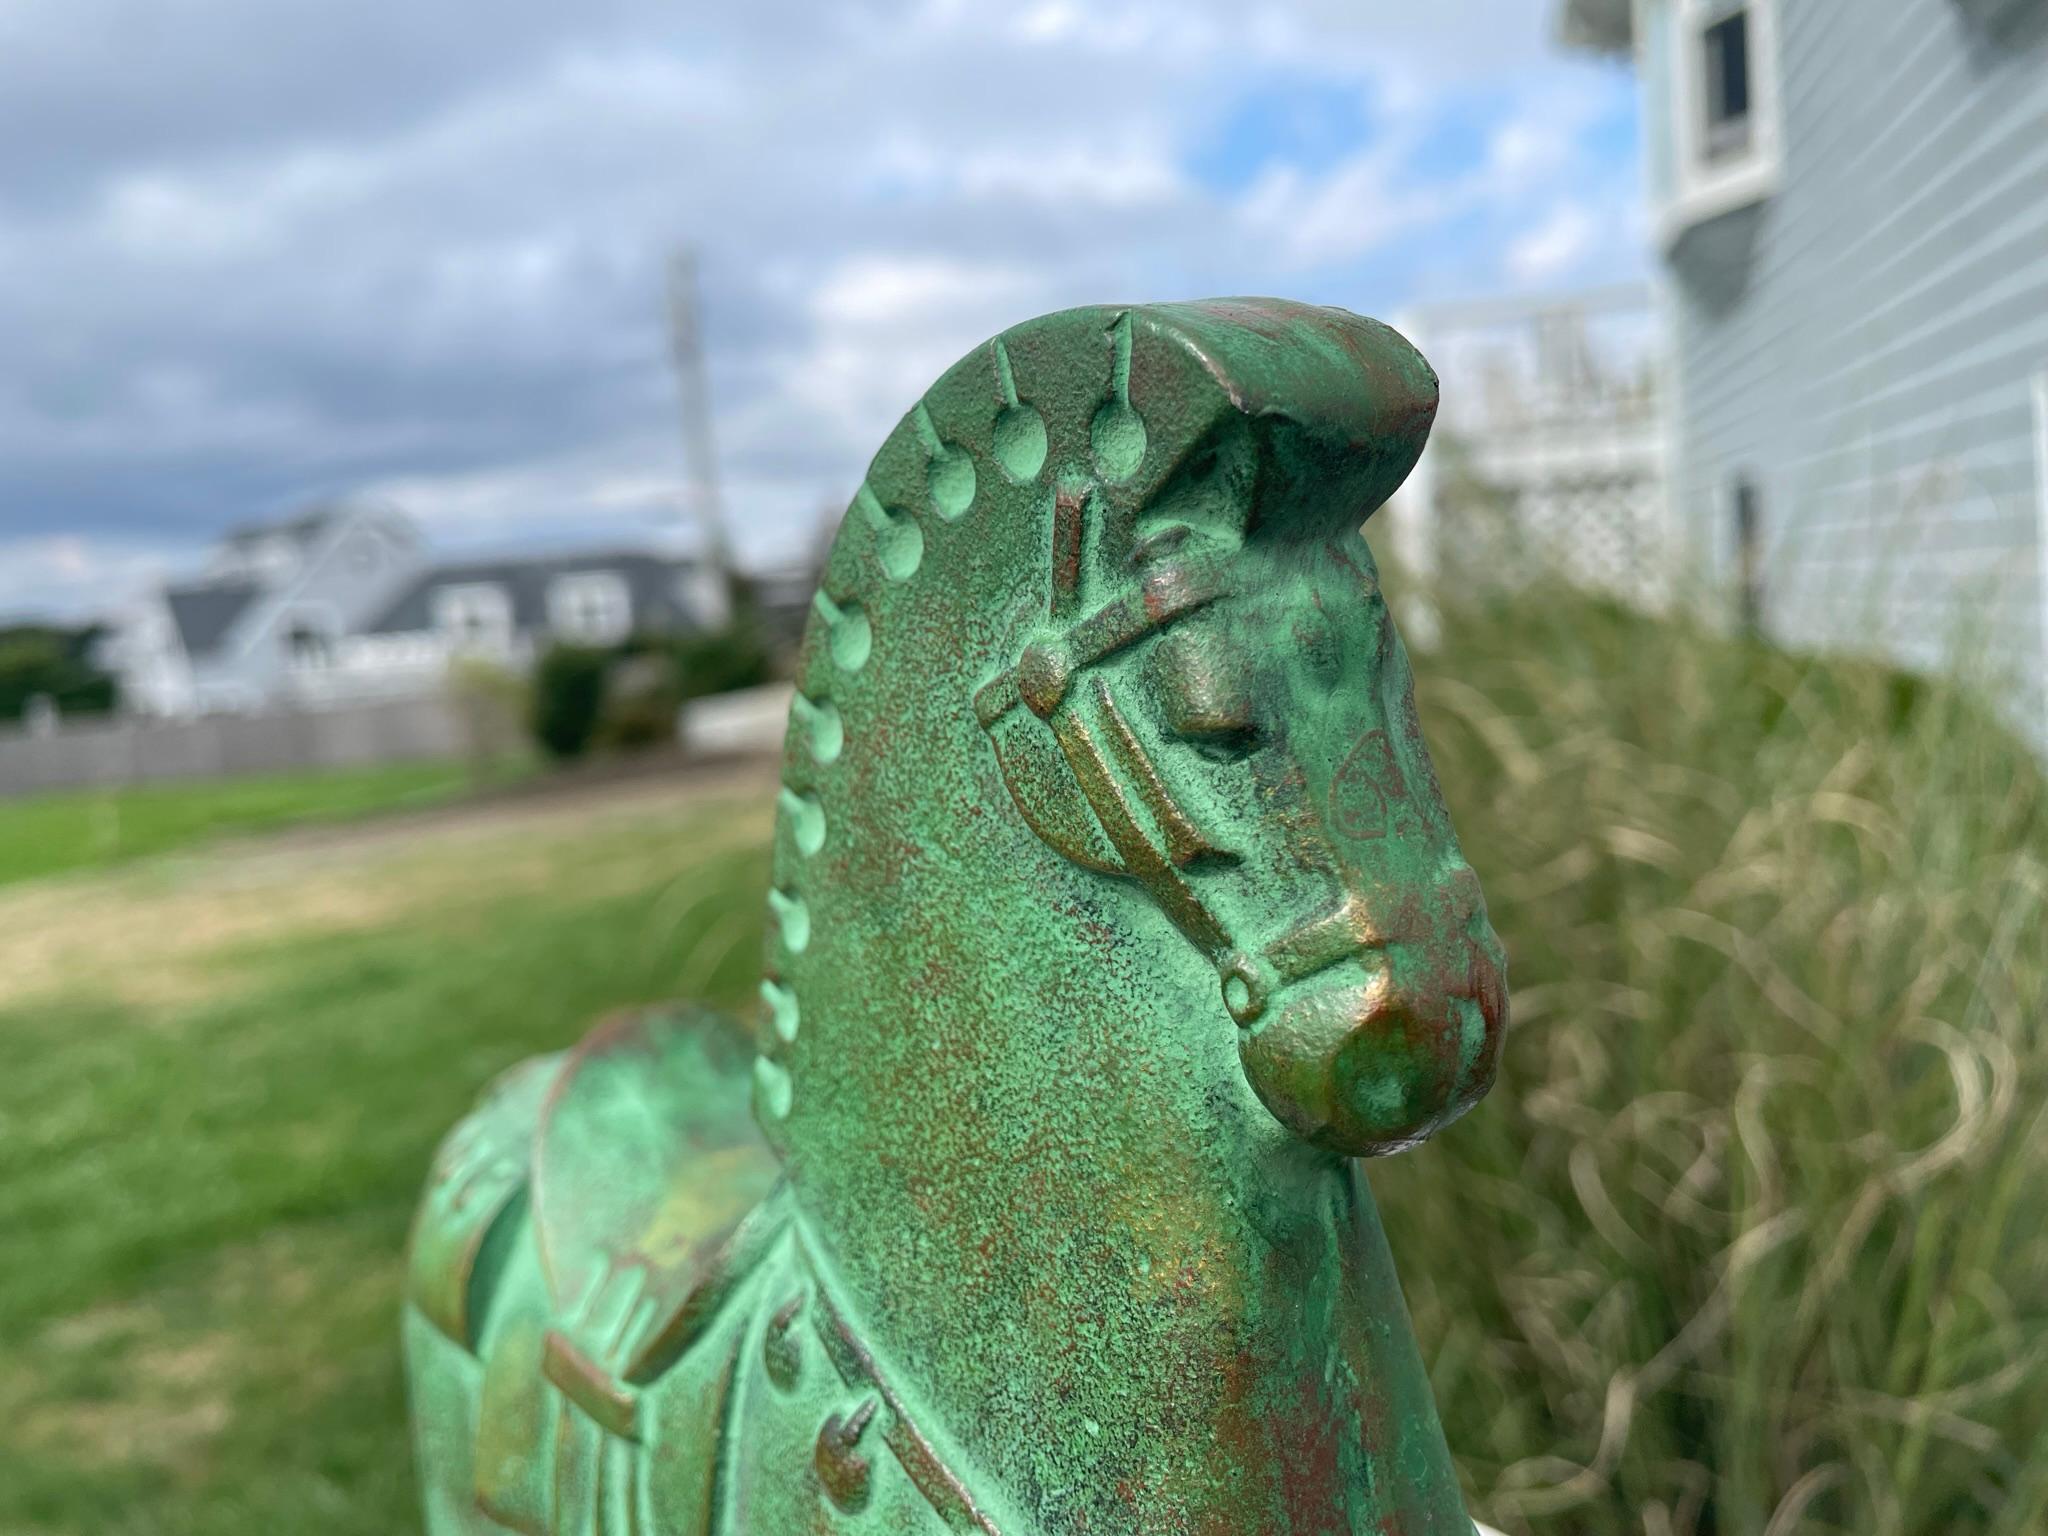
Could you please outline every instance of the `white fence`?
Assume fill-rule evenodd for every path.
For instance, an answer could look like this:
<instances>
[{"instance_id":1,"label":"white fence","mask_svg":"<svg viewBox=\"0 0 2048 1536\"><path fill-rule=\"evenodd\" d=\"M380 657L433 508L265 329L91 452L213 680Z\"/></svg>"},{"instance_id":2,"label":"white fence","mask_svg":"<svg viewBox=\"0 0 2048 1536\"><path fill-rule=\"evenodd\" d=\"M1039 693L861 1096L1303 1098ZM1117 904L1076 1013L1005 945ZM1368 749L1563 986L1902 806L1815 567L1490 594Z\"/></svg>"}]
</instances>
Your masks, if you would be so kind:
<instances>
[{"instance_id":1,"label":"white fence","mask_svg":"<svg viewBox=\"0 0 2048 1536\"><path fill-rule=\"evenodd\" d=\"M186 721L122 720L65 721L49 729L0 731L0 798L52 790L350 767L458 756L472 749L472 726L456 703L434 696L324 710L251 716L210 716Z\"/></svg>"},{"instance_id":2,"label":"white fence","mask_svg":"<svg viewBox=\"0 0 2048 1536\"><path fill-rule=\"evenodd\" d=\"M1442 381L1442 406L1430 449L1392 510L1398 550L1412 569L1444 581L1510 580L1530 565L1639 602L1656 603L1667 589L1670 551L1662 394L1666 347L1648 289L1622 288L1421 308L1402 317L1402 328L1431 361Z\"/></svg>"}]
</instances>

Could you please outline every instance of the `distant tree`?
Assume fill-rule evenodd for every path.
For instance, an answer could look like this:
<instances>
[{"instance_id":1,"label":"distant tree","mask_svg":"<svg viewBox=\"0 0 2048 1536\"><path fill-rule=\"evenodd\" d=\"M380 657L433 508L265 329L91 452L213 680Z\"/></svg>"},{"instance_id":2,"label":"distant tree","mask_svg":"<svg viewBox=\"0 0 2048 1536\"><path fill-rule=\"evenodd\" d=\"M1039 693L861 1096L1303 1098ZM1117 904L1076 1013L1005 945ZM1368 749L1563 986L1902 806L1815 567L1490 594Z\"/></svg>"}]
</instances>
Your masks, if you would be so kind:
<instances>
[{"instance_id":1,"label":"distant tree","mask_svg":"<svg viewBox=\"0 0 2048 1536\"><path fill-rule=\"evenodd\" d=\"M675 662L665 647L651 637L636 637L625 642L612 657L606 680L604 702L596 737L598 745L607 750L631 752L675 744L677 736L677 711L680 703Z\"/></svg>"},{"instance_id":2,"label":"distant tree","mask_svg":"<svg viewBox=\"0 0 2048 1536\"><path fill-rule=\"evenodd\" d=\"M105 631L99 625L76 628L46 625L24 625L0 628L0 721L17 722L23 719L33 698L48 697L62 715L103 714L112 711L118 700L118 685L113 677L97 665L93 654Z\"/></svg>"},{"instance_id":3,"label":"distant tree","mask_svg":"<svg viewBox=\"0 0 2048 1536\"><path fill-rule=\"evenodd\" d=\"M721 629L676 635L647 632L635 634L613 647L554 646L543 655L531 679L531 719L535 737L548 754L559 761L579 757L591 749L631 751L672 744L677 740L677 710L690 699L757 686L774 677L773 658L755 616L757 609L747 588L738 588L731 623Z\"/></svg>"}]
</instances>

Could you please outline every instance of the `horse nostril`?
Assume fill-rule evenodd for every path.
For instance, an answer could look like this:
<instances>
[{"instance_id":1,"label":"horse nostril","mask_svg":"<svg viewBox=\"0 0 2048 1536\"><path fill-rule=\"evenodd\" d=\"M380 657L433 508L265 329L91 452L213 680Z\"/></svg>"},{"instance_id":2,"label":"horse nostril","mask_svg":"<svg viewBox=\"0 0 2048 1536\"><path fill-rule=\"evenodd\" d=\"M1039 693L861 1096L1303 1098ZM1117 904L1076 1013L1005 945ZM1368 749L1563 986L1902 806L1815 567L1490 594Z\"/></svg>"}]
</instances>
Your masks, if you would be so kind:
<instances>
[{"instance_id":1,"label":"horse nostril","mask_svg":"<svg viewBox=\"0 0 2048 1536\"><path fill-rule=\"evenodd\" d=\"M1227 1011L1241 1028L1249 1028L1263 1015L1275 979L1270 967L1251 955L1240 952L1226 960L1222 975L1222 995Z\"/></svg>"},{"instance_id":2,"label":"horse nostril","mask_svg":"<svg viewBox=\"0 0 2048 1536\"><path fill-rule=\"evenodd\" d=\"M1223 984L1225 1004L1235 1019L1243 1019L1249 1014L1252 997L1249 984L1242 976L1233 974L1225 979Z\"/></svg>"}]
</instances>

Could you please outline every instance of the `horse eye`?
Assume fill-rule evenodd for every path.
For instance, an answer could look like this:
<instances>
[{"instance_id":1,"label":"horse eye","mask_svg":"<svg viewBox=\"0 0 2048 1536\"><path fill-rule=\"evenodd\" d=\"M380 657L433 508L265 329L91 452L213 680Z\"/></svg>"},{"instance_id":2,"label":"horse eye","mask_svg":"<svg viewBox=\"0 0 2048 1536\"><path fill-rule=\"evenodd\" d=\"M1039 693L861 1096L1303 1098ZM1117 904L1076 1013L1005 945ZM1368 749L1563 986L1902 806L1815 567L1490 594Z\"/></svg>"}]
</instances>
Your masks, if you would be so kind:
<instances>
[{"instance_id":1,"label":"horse eye","mask_svg":"<svg viewBox=\"0 0 2048 1536\"><path fill-rule=\"evenodd\" d=\"M1190 526L1176 523L1167 526L1142 538L1132 550L1131 564L1142 566L1175 553L1186 544L1192 533Z\"/></svg>"},{"instance_id":2,"label":"horse eye","mask_svg":"<svg viewBox=\"0 0 2048 1536\"><path fill-rule=\"evenodd\" d=\"M1205 756L1227 761L1242 757L1258 745L1249 673L1219 636L1191 629L1173 634L1154 655L1152 675L1164 722L1175 737L1192 745Z\"/></svg>"},{"instance_id":3,"label":"horse eye","mask_svg":"<svg viewBox=\"0 0 2048 1536\"><path fill-rule=\"evenodd\" d=\"M1173 676L1161 693L1166 723L1177 737L1193 746L1202 756L1221 761L1235 760L1251 753L1260 743L1260 734L1253 719L1248 694L1213 674L1200 671Z\"/></svg>"},{"instance_id":4,"label":"horse eye","mask_svg":"<svg viewBox=\"0 0 2048 1536\"><path fill-rule=\"evenodd\" d=\"M1185 732L1181 735L1199 755L1213 762L1238 762L1249 756L1261 746L1263 738L1254 725L1244 725L1198 732Z\"/></svg>"}]
</instances>

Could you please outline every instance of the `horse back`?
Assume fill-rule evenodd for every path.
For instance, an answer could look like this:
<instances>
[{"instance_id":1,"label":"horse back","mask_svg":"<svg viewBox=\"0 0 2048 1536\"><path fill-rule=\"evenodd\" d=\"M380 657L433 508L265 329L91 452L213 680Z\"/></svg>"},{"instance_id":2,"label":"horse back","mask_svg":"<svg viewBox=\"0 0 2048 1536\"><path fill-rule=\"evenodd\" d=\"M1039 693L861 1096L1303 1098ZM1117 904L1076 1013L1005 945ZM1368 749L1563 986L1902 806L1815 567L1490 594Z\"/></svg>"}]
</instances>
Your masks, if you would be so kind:
<instances>
[{"instance_id":1,"label":"horse back","mask_svg":"<svg viewBox=\"0 0 2048 1536\"><path fill-rule=\"evenodd\" d=\"M702 1009L662 1009L611 1018L570 1052L526 1062L501 1078L441 1146L413 1232L408 1280L407 1359L430 1536L506 1531L620 1536L645 1529L650 1402L661 1398L662 1441L663 1530L712 1531L736 1339L750 1309L739 1302L782 1231L777 1165L748 1113L751 1049L739 1025Z\"/></svg>"}]
</instances>

